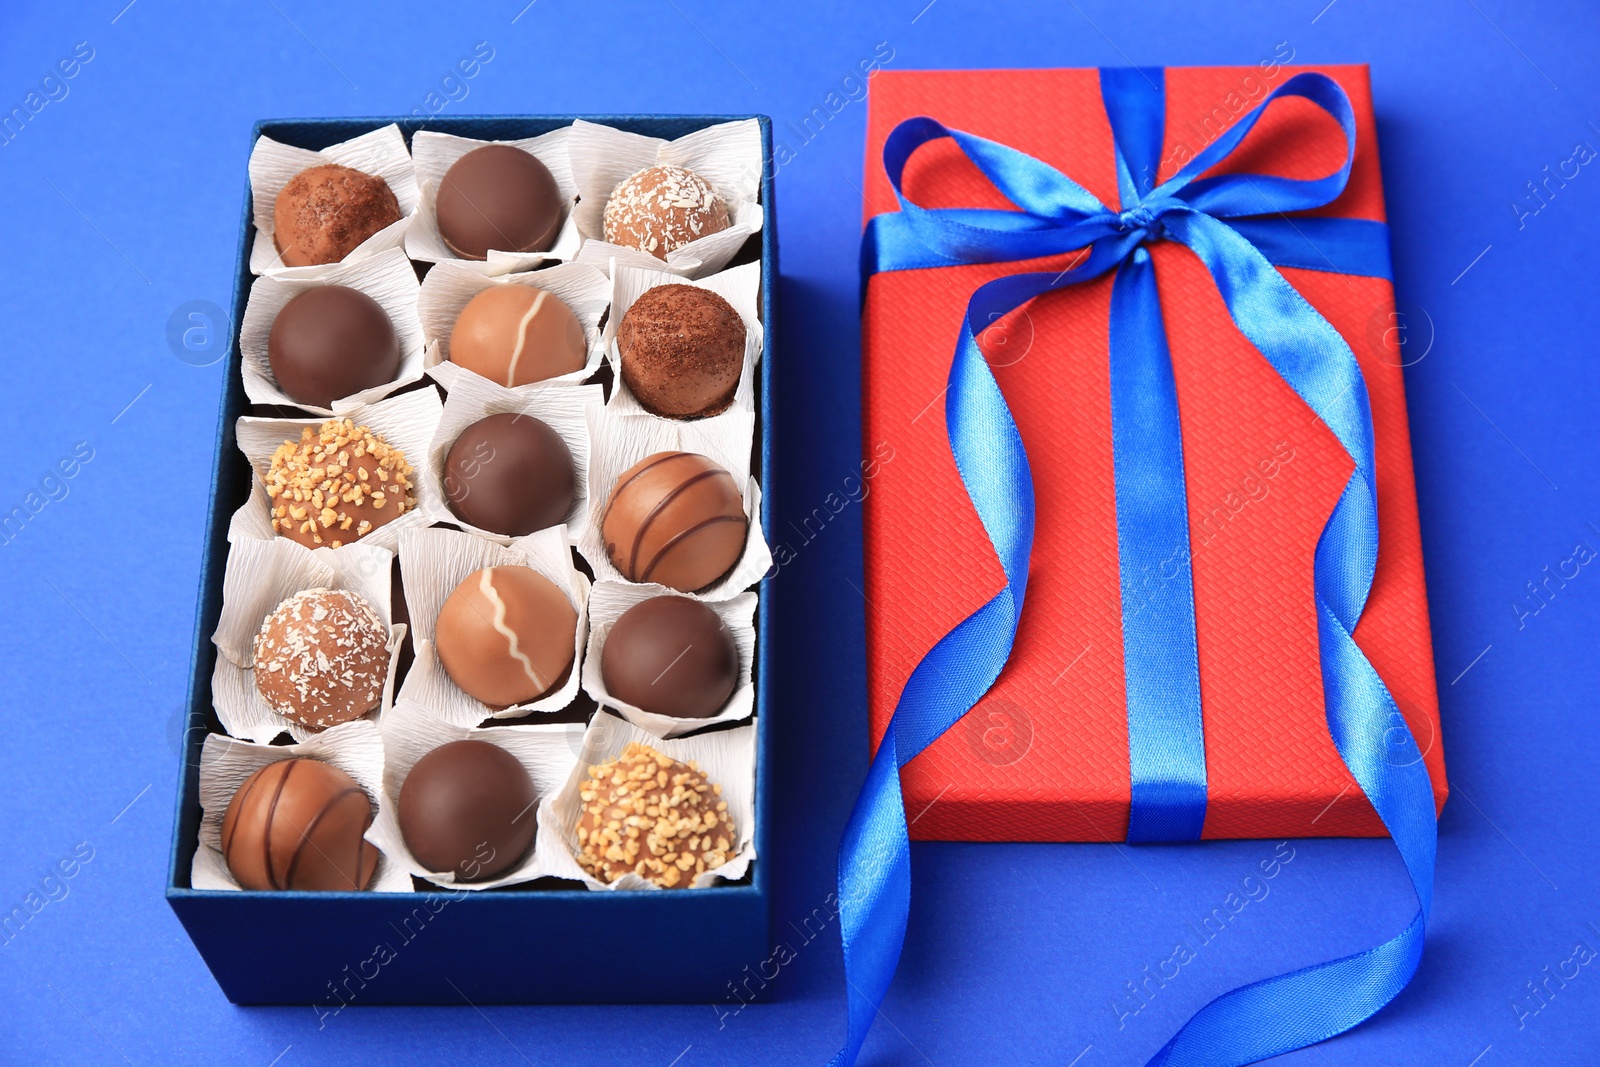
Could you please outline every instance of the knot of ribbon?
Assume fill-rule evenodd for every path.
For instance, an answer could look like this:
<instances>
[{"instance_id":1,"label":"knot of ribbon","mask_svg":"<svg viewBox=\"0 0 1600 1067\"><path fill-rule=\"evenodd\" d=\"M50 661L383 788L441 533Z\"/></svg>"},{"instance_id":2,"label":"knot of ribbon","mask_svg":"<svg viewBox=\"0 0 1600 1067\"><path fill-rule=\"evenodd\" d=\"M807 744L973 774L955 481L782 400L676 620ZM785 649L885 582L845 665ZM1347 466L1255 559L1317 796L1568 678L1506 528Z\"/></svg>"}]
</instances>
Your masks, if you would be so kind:
<instances>
[{"instance_id":1,"label":"knot of ribbon","mask_svg":"<svg viewBox=\"0 0 1600 1067\"><path fill-rule=\"evenodd\" d=\"M980 286L970 298L952 362L945 408L950 444L963 484L1005 574L1002 590L938 641L912 671L875 755L840 846L839 901L848 990L848 1037L834 1067L853 1064L897 967L910 904L910 849L898 770L958 721L993 684L1010 655L1025 597L1034 526L1034 489L1020 432L975 338L984 327L1038 296L1114 272L1109 332L1112 440L1130 759L1129 842L1190 841L1201 837L1206 812L1206 772L1180 416L1149 242L1166 239L1186 245L1210 272L1234 324L1338 440L1355 465L1315 547L1313 580L1326 714L1333 744L1399 847L1420 906L1404 931L1375 948L1235 989L1206 1004L1149 1063L1235 1067L1325 1040L1365 1020L1403 990L1419 963L1431 899L1437 824L1429 776L1392 695L1351 636L1366 606L1379 551L1373 434L1366 387L1356 359L1342 336L1283 278L1279 266L1390 278L1387 226L1377 221L1288 214L1327 205L1345 190L1355 153L1356 125L1348 97L1332 78L1307 72L1287 80L1169 179L1155 184L1165 132L1164 71L1157 69L1102 69L1099 78L1115 147L1120 207L1113 210L1058 170L1024 153L922 117L901 122L884 142L884 164L901 209L870 219L863 241L863 286L873 272L1026 260L1078 251L1068 269L1011 273ZM1344 162L1334 173L1311 181L1242 172L1206 176L1238 147L1273 101L1290 96L1304 99L1337 121L1345 140ZM905 166L918 146L948 137L1017 210L920 207L901 191ZM1163 578L1155 597L1140 596L1140 583L1154 568Z\"/></svg>"}]
</instances>

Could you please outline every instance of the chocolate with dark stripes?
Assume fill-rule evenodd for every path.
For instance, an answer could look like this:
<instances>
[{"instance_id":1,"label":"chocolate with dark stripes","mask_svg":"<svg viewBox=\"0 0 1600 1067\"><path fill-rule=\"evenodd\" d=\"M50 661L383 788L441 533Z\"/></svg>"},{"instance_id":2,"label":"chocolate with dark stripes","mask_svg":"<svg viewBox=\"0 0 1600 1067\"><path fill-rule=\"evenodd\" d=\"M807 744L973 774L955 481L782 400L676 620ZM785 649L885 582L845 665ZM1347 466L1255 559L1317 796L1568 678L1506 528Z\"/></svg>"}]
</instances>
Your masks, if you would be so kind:
<instances>
[{"instance_id":1,"label":"chocolate with dark stripes","mask_svg":"<svg viewBox=\"0 0 1600 1067\"><path fill-rule=\"evenodd\" d=\"M685 452L661 452L646 457L619 476L600 520L609 560L628 581L657 583L685 592L696 592L717 582L734 566L743 551L748 524L740 488L730 473L703 455Z\"/></svg>"},{"instance_id":2,"label":"chocolate with dark stripes","mask_svg":"<svg viewBox=\"0 0 1600 1067\"><path fill-rule=\"evenodd\" d=\"M370 798L347 773L329 764L306 757L275 761L256 771L243 783L228 806L222 825L222 853L228 868L243 888L251 890L353 891L367 889L375 870L379 853L363 836L373 820Z\"/></svg>"}]
</instances>

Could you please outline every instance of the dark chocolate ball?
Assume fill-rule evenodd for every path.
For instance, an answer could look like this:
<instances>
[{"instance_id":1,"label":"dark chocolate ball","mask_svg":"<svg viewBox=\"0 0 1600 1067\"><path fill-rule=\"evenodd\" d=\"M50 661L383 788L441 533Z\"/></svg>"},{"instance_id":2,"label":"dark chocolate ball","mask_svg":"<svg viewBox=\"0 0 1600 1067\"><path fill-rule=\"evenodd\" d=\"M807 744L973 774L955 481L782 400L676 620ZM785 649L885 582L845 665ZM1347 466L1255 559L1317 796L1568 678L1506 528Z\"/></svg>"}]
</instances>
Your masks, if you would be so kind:
<instances>
[{"instance_id":1,"label":"dark chocolate ball","mask_svg":"<svg viewBox=\"0 0 1600 1067\"><path fill-rule=\"evenodd\" d=\"M403 218L396 197L383 178L336 164L323 164L301 171L286 184L274 202L274 241L284 264L291 267L336 263L377 232Z\"/></svg>"},{"instance_id":2,"label":"dark chocolate ball","mask_svg":"<svg viewBox=\"0 0 1600 1067\"><path fill-rule=\"evenodd\" d=\"M333 401L394 380L400 370L401 354L397 335L389 316L375 300L356 289L334 284L306 289L290 299L274 319L268 338L268 357L273 375L283 392L297 403L328 408Z\"/></svg>"},{"instance_id":3,"label":"dark chocolate ball","mask_svg":"<svg viewBox=\"0 0 1600 1067\"><path fill-rule=\"evenodd\" d=\"M311 758L294 758L274 761L254 772L237 790L224 815L221 837L223 859L240 886L252 890L362 890L368 886L377 865L378 851L362 837L373 820L370 800L358 784L342 770Z\"/></svg>"},{"instance_id":4,"label":"dark chocolate ball","mask_svg":"<svg viewBox=\"0 0 1600 1067\"><path fill-rule=\"evenodd\" d=\"M495 878L518 864L534 840L537 796L532 780L520 762L505 749L485 741L465 740L445 744L427 754L414 765L401 787L398 803L398 821L405 841L413 856L431 872L452 872L459 881L480 881Z\"/></svg>"},{"instance_id":5,"label":"dark chocolate ball","mask_svg":"<svg viewBox=\"0 0 1600 1067\"><path fill-rule=\"evenodd\" d=\"M710 718L719 712L733 693L739 678L739 658L734 636L717 612L703 602L683 597L659 596L642 601L624 612L613 625L602 649L601 670L606 689L617 698L646 711L679 718Z\"/></svg>"},{"instance_id":6,"label":"dark chocolate ball","mask_svg":"<svg viewBox=\"0 0 1600 1067\"><path fill-rule=\"evenodd\" d=\"M742 495L731 474L704 456L685 452L663 452L648 456L619 476L600 520L608 558L629 582L655 582L685 592L695 592L718 581L733 567L743 550L748 525Z\"/></svg>"},{"instance_id":7,"label":"dark chocolate ball","mask_svg":"<svg viewBox=\"0 0 1600 1067\"><path fill-rule=\"evenodd\" d=\"M622 318L617 334L622 377L641 405L654 414L672 418L691 418L719 414L731 404L743 366L746 331L740 316L726 300L710 290L691 285L671 284L650 288L632 304Z\"/></svg>"},{"instance_id":8,"label":"dark chocolate ball","mask_svg":"<svg viewBox=\"0 0 1600 1067\"><path fill-rule=\"evenodd\" d=\"M522 536L563 522L572 506L577 486L571 453L560 435L540 419L520 413L497 413L472 424L458 436L445 457L444 486L447 502L456 516L473 525L505 536Z\"/></svg>"},{"instance_id":9,"label":"dark chocolate ball","mask_svg":"<svg viewBox=\"0 0 1600 1067\"><path fill-rule=\"evenodd\" d=\"M536 156L510 145L493 144L476 149L459 158L443 176L436 200L436 217L441 236L449 248L462 258L484 260L490 249L512 252L546 252L555 242L561 228L564 200L552 173Z\"/></svg>"}]
</instances>

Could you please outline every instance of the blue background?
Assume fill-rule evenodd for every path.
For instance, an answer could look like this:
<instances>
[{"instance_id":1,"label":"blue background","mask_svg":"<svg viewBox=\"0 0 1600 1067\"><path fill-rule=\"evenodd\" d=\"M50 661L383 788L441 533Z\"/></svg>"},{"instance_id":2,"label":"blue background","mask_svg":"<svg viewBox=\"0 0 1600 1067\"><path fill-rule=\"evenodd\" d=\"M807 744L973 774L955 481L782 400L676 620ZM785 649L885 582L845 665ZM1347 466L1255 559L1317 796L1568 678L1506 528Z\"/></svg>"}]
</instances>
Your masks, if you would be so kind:
<instances>
[{"instance_id":1,"label":"blue background","mask_svg":"<svg viewBox=\"0 0 1600 1067\"><path fill-rule=\"evenodd\" d=\"M1496 1067L1600 1060L1600 961L1533 1000L1525 983L1543 980L1584 943L1600 950L1596 667L1600 574L1549 582L1543 602L1523 599L1581 545L1580 559L1600 548L1597 448L1597 168L1583 164L1544 204L1512 205L1580 144L1600 147L1600 29L1576 4L1449 0L1406 8L1373 0L1135 5L1074 2L1003 9L989 0L906 0L871 6L518 1L355 8L278 0L188 8L163 0L8 6L0 29L0 111L16 106L78 41L95 57L0 152L0 389L8 462L0 469L0 513L22 504L79 441L94 454L0 553L0 674L8 680L7 734L0 748L0 912L22 903L50 867L85 846L94 856L0 952L0 1059L77 1064L551 1063L822 1064L843 1039L844 1005L836 923L809 942L792 926L822 905L832 886L835 842L865 768L859 509L849 508L799 553L772 584L788 641L774 665L777 721L774 937L789 941L771 1004L714 1007L350 1009L323 1025L309 1008L237 1009L223 999L162 898L220 368L177 359L167 340L168 319L191 300L228 304L251 122L262 117L443 112L767 112L795 154L778 175L783 276L779 356L771 370L779 397L776 524L808 513L858 469L856 273L864 104L853 100L802 143L782 127L816 109L882 41L894 50L890 68L1256 63L1285 41L1299 62L1370 62L1406 329L1407 375L1452 796L1440 827L1439 886L1428 950L1417 980L1385 1013L1343 1039L1284 1058L1295 1065L1415 1062ZM1186 847L916 845L915 904L899 977L867 1048L866 1063L1141 1064L1195 1007L1231 985L1360 948L1390 935L1414 907L1393 848L1385 842L1297 841L1267 893L1133 1015L1110 1005L1275 851L1272 841ZM483 40L495 57L449 101L440 81Z\"/></svg>"}]
</instances>

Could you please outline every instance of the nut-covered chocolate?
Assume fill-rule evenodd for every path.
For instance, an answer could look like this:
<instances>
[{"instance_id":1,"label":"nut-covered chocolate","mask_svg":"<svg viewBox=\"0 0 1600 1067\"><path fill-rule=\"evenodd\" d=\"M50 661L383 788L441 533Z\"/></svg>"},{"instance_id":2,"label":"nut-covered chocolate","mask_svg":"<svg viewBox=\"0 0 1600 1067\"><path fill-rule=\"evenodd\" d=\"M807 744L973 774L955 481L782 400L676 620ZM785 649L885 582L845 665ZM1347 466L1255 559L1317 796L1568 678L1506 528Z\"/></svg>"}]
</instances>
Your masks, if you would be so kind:
<instances>
[{"instance_id":1,"label":"nut-covered chocolate","mask_svg":"<svg viewBox=\"0 0 1600 1067\"><path fill-rule=\"evenodd\" d=\"M545 290L521 284L508 283L491 286L473 297L458 315L450 337L449 360L505 387L525 385L583 369L587 361L587 340L582 326L566 303Z\"/></svg>"},{"instance_id":2,"label":"nut-covered chocolate","mask_svg":"<svg viewBox=\"0 0 1600 1067\"><path fill-rule=\"evenodd\" d=\"M517 758L499 746L486 741L462 740L435 748L415 763L402 785L398 801L398 821L405 844L417 861L430 871L455 874L456 880L469 882L493 879L516 866L531 846L535 835L537 794L531 778Z\"/></svg>"},{"instance_id":3,"label":"nut-covered chocolate","mask_svg":"<svg viewBox=\"0 0 1600 1067\"><path fill-rule=\"evenodd\" d=\"M629 582L655 582L685 592L696 592L716 582L732 568L742 553L748 525L742 495L731 474L703 455L684 452L664 452L650 455L620 475L601 516L601 530L609 560Z\"/></svg>"},{"instance_id":4,"label":"nut-covered chocolate","mask_svg":"<svg viewBox=\"0 0 1600 1067\"><path fill-rule=\"evenodd\" d=\"M741 374L747 333L741 317L725 299L711 290L687 284L668 284L649 289L632 304L622 318L616 336L621 359L621 377L642 406L653 414L673 418L690 418L719 414L730 406Z\"/></svg>"},{"instance_id":5,"label":"nut-covered chocolate","mask_svg":"<svg viewBox=\"0 0 1600 1067\"><path fill-rule=\"evenodd\" d=\"M721 866L732 858L738 835L719 785L708 781L695 762L683 764L642 743L631 742L619 758L587 769L588 778L579 787L581 811L576 831L580 866L593 877L609 885L630 872L664 888L689 888L697 875Z\"/></svg>"},{"instance_id":6,"label":"nut-covered chocolate","mask_svg":"<svg viewBox=\"0 0 1600 1067\"><path fill-rule=\"evenodd\" d=\"M449 249L464 259L486 260L488 250L515 252L541 252L549 250L559 235L565 203L553 174L535 155L510 145L492 144L467 152L448 169L439 186L435 209L440 234Z\"/></svg>"},{"instance_id":7,"label":"nut-covered chocolate","mask_svg":"<svg viewBox=\"0 0 1600 1067\"><path fill-rule=\"evenodd\" d=\"M736 687L739 676L739 657L734 635L718 613L705 603L684 597L660 596L644 600L624 612L609 629L601 655L601 674L607 691L614 697L651 713L681 718L709 718L721 711Z\"/></svg>"},{"instance_id":8,"label":"nut-covered chocolate","mask_svg":"<svg viewBox=\"0 0 1600 1067\"><path fill-rule=\"evenodd\" d=\"M610 243L638 249L664 260L668 253L694 240L726 229L730 223L728 207L708 182L693 171L674 165L657 165L638 172L625 179L610 194L603 213L604 238Z\"/></svg>"},{"instance_id":9,"label":"nut-covered chocolate","mask_svg":"<svg viewBox=\"0 0 1600 1067\"><path fill-rule=\"evenodd\" d=\"M317 588L299 592L281 602L263 622L254 643L253 676L258 693L275 712L309 729L319 730L366 715L380 704L389 663L388 633L374 608L355 593L342 589Z\"/></svg>"},{"instance_id":10,"label":"nut-covered chocolate","mask_svg":"<svg viewBox=\"0 0 1600 1067\"><path fill-rule=\"evenodd\" d=\"M559 688L566 681L575 657L577 612L558 585L524 566L497 566L477 571L461 582L445 602L435 628L436 649L447 674L466 693L491 707L500 708L531 702Z\"/></svg>"},{"instance_id":11,"label":"nut-covered chocolate","mask_svg":"<svg viewBox=\"0 0 1600 1067\"><path fill-rule=\"evenodd\" d=\"M284 264L291 267L336 263L373 235L403 218L396 198L385 179L337 164L320 164L299 173L284 186L274 202L274 242Z\"/></svg>"},{"instance_id":12,"label":"nut-covered chocolate","mask_svg":"<svg viewBox=\"0 0 1600 1067\"><path fill-rule=\"evenodd\" d=\"M387 444L381 436L349 419L331 419L316 430L305 427L298 442L289 440L275 449L265 481L274 532L308 547L338 547L355 541L415 507L411 467L403 453Z\"/></svg>"},{"instance_id":13,"label":"nut-covered chocolate","mask_svg":"<svg viewBox=\"0 0 1600 1067\"><path fill-rule=\"evenodd\" d=\"M273 376L284 393L296 403L327 408L334 401L395 380L401 366L401 354L397 334L385 310L367 294L346 286L326 285L303 290L288 301L273 321L268 337L268 357Z\"/></svg>"},{"instance_id":14,"label":"nut-covered chocolate","mask_svg":"<svg viewBox=\"0 0 1600 1067\"><path fill-rule=\"evenodd\" d=\"M453 513L467 523L504 536L521 536L564 522L573 504L577 485L571 453L561 436L543 421L522 413L497 413L473 423L458 436L446 455L443 483L446 499Z\"/></svg>"},{"instance_id":15,"label":"nut-covered chocolate","mask_svg":"<svg viewBox=\"0 0 1600 1067\"><path fill-rule=\"evenodd\" d=\"M369 797L347 773L329 764L306 757L274 761L254 772L237 790L224 815L221 835L222 855L232 875L247 890L352 891L367 889L379 860L377 850L363 836L373 820Z\"/></svg>"}]
</instances>

